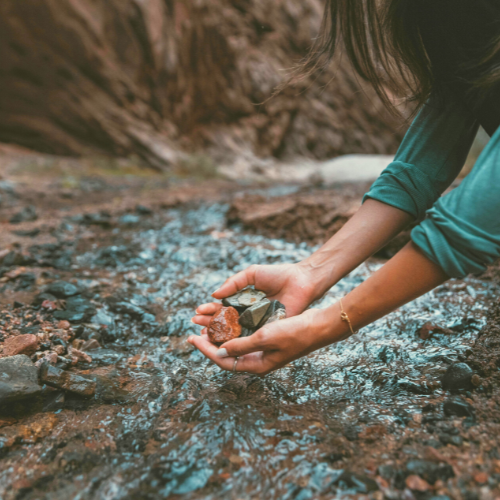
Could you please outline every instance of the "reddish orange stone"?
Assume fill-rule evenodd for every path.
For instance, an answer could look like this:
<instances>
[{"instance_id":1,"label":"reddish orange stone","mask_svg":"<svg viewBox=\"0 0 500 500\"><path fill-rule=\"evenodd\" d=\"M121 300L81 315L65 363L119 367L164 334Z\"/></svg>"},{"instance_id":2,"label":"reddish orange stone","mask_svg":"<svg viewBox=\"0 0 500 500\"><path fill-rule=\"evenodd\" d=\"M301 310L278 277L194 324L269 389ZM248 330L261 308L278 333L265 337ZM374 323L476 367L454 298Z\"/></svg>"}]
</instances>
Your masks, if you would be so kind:
<instances>
[{"instance_id":1,"label":"reddish orange stone","mask_svg":"<svg viewBox=\"0 0 500 500\"><path fill-rule=\"evenodd\" d=\"M241 327L239 323L239 315L236 309L232 307L222 307L220 311L213 316L208 326L208 335L211 342L217 344L223 343L238 337L241 335Z\"/></svg>"},{"instance_id":2,"label":"reddish orange stone","mask_svg":"<svg viewBox=\"0 0 500 500\"><path fill-rule=\"evenodd\" d=\"M5 340L3 348L3 356L12 356L21 354L30 355L34 354L38 347L38 340L36 335L30 334L9 337Z\"/></svg>"}]
</instances>

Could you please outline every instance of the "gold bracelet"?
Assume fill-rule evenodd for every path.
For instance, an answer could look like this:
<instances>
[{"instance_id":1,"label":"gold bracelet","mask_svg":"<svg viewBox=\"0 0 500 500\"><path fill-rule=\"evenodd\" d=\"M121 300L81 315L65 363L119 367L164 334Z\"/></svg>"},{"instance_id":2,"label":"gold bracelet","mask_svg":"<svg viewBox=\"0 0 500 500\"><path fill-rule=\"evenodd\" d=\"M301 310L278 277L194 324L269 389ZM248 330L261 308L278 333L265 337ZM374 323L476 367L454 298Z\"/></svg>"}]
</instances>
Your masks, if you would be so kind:
<instances>
[{"instance_id":1,"label":"gold bracelet","mask_svg":"<svg viewBox=\"0 0 500 500\"><path fill-rule=\"evenodd\" d=\"M341 320L348 323L350 330L353 335L357 333L353 329L352 324L347 314L344 310L343 306L342 299L340 299L340 303L341 313L340 318L341 316Z\"/></svg>"}]
</instances>

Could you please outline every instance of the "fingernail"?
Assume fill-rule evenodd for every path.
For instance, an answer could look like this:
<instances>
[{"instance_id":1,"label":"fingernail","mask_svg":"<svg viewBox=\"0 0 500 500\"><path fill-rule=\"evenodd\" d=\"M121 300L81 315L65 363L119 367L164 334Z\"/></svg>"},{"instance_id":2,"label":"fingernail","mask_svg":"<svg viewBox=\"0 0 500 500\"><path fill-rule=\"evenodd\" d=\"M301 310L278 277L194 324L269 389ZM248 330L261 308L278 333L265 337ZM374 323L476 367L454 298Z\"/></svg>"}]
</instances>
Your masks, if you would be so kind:
<instances>
[{"instance_id":1,"label":"fingernail","mask_svg":"<svg viewBox=\"0 0 500 500\"><path fill-rule=\"evenodd\" d=\"M215 290L212 294L212 295L218 292L221 288L219 288Z\"/></svg>"},{"instance_id":2,"label":"fingernail","mask_svg":"<svg viewBox=\"0 0 500 500\"><path fill-rule=\"evenodd\" d=\"M222 358L228 357L228 354L227 349L223 348L221 349L220 349L216 352L216 356Z\"/></svg>"},{"instance_id":3,"label":"fingernail","mask_svg":"<svg viewBox=\"0 0 500 500\"><path fill-rule=\"evenodd\" d=\"M191 320L190 321L195 324L194 319L195 318L191 318Z\"/></svg>"}]
</instances>

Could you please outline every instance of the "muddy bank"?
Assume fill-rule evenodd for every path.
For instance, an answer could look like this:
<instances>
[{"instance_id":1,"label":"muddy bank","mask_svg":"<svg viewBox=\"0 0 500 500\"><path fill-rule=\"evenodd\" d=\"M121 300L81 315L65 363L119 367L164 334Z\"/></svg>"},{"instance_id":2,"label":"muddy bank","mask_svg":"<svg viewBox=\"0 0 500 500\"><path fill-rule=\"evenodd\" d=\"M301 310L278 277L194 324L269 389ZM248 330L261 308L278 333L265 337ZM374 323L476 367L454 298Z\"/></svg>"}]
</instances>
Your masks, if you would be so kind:
<instances>
[{"instance_id":1,"label":"muddy bank","mask_svg":"<svg viewBox=\"0 0 500 500\"><path fill-rule=\"evenodd\" d=\"M241 201L240 195L280 196L317 198L319 191L299 192L293 186L257 191L232 185L164 186L162 206L154 190L133 184L121 190L121 203L111 204L112 188L104 188L97 195L75 189L76 205L51 190L50 203L35 205L38 220L2 226L13 238L2 255L0 277L2 308L0 317L3 376L0 385L1 410L0 447L0 497L5 499L204 498L334 498L345 495L392 499L425 500L435 497L472 500L498 498L500 475L497 339L500 313L498 272L494 269L484 276L451 281L342 343L322 350L262 379L248 375L225 373L209 363L184 340L198 329L189 320L193 310L229 275L253 263L291 262L304 258L314 248L283 233L250 234L240 223L227 226L229 204ZM317 306L327 306L363 281L384 262L373 258L334 287ZM352 187L341 186L323 192L325 205L346 214L360 199ZM14 185L7 206L0 208L0 215L4 221L29 204L22 188ZM11 231L40 230L30 236L18 236ZM98 199L109 208L93 211Z\"/></svg>"},{"instance_id":2,"label":"muddy bank","mask_svg":"<svg viewBox=\"0 0 500 500\"><path fill-rule=\"evenodd\" d=\"M270 238L279 238L299 244L305 242L311 245L323 244L337 232L356 212L359 208L364 194L369 190L370 183L345 183L335 188L304 187L295 193L281 196L269 196L269 194L256 194L246 193L235 197L231 203L227 216L229 226L239 225L246 231L256 234L264 235ZM377 257L390 258L410 240L411 226L409 226L384 247L377 252Z\"/></svg>"}]
</instances>

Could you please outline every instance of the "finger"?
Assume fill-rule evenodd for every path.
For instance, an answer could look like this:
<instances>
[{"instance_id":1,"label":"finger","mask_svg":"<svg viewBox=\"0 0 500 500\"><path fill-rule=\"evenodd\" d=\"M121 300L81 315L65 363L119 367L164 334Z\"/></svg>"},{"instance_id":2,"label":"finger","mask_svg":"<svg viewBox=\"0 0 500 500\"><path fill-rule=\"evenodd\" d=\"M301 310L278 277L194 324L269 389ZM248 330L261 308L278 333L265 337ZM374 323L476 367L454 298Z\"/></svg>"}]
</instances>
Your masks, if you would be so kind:
<instances>
[{"instance_id":1,"label":"finger","mask_svg":"<svg viewBox=\"0 0 500 500\"><path fill-rule=\"evenodd\" d=\"M203 304L199 306L196 310L197 315L213 315L217 313L222 307L222 304L218 303L206 303L208 304Z\"/></svg>"},{"instance_id":2,"label":"finger","mask_svg":"<svg viewBox=\"0 0 500 500\"><path fill-rule=\"evenodd\" d=\"M233 295L239 291L250 285L255 285L255 277L258 267L257 265L252 265L252 266L228 279L221 287L212 294L213 298L221 299Z\"/></svg>"},{"instance_id":3,"label":"finger","mask_svg":"<svg viewBox=\"0 0 500 500\"><path fill-rule=\"evenodd\" d=\"M266 333L260 331L248 337L237 338L222 344L218 352L218 356L225 356L234 357L261 351L265 351L269 349L266 340Z\"/></svg>"},{"instance_id":4,"label":"finger","mask_svg":"<svg viewBox=\"0 0 500 500\"><path fill-rule=\"evenodd\" d=\"M218 347L213 344L206 338L195 336L190 336L189 341L205 355L221 368L228 371L233 371L236 358L234 357L225 357L223 358L217 355ZM270 367L266 365L262 352L255 352L239 358L236 364L236 371L260 374L268 371Z\"/></svg>"},{"instance_id":5,"label":"finger","mask_svg":"<svg viewBox=\"0 0 500 500\"><path fill-rule=\"evenodd\" d=\"M212 319L214 317L210 315L195 315L191 320L193 323L198 325L207 327Z\"/></svg>"}]
</instances>

